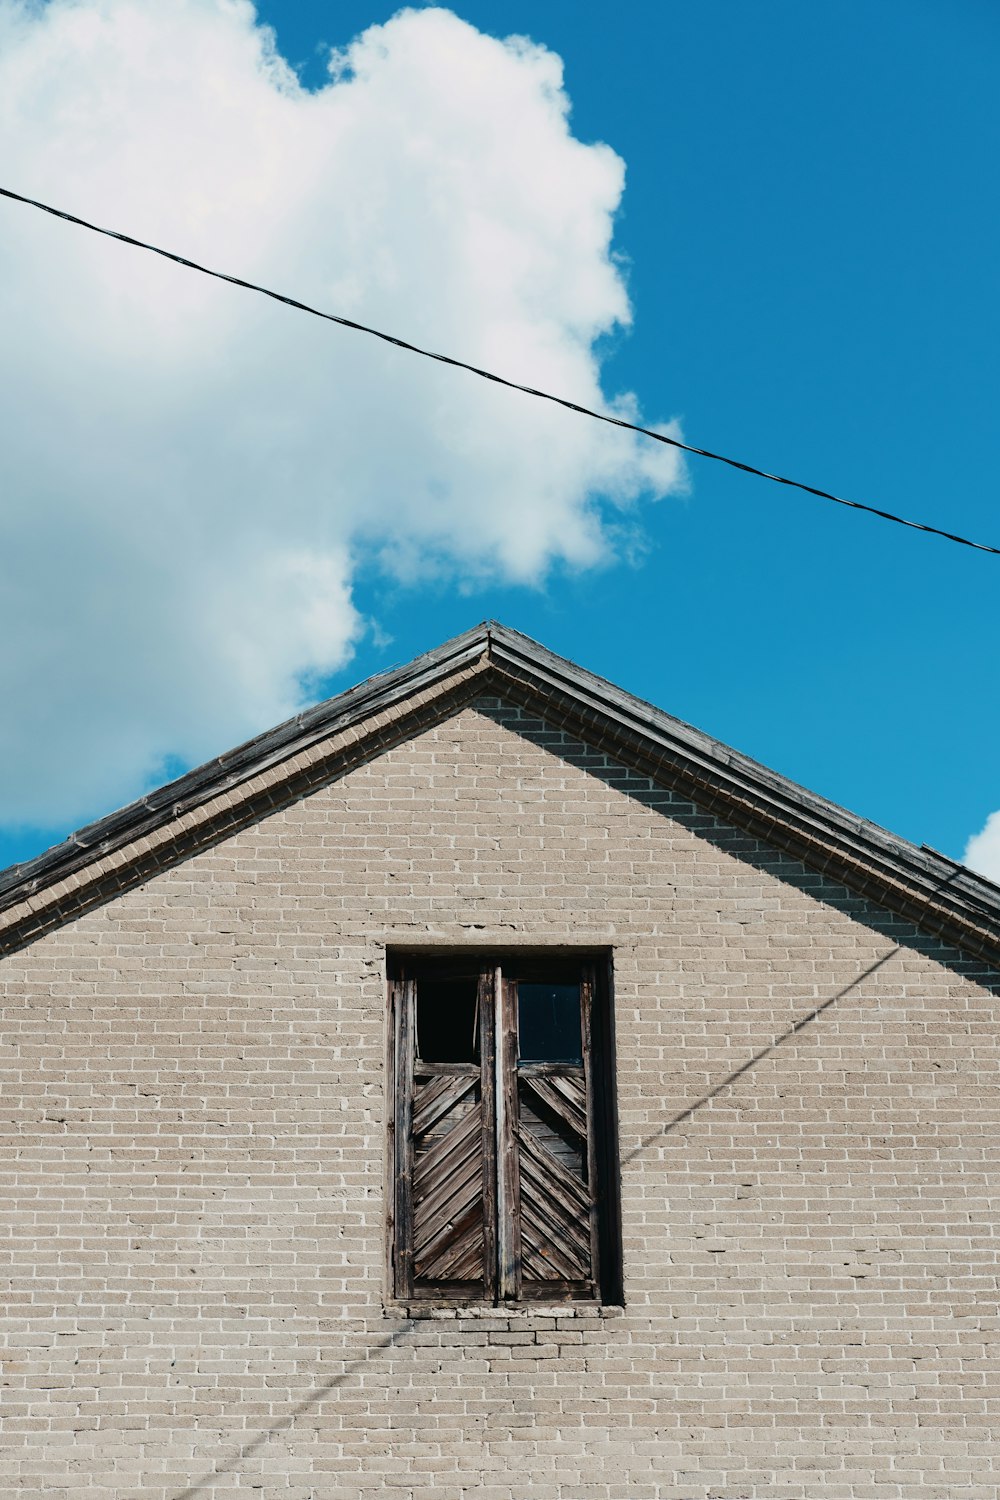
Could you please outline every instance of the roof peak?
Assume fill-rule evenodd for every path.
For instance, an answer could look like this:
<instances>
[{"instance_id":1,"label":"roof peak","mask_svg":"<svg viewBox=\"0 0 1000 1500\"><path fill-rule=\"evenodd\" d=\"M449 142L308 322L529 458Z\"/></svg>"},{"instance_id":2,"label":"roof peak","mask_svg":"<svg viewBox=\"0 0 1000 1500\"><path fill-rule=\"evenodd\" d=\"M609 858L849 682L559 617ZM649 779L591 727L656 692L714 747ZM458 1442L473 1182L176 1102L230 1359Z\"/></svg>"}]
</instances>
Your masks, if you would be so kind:
<instances>
[{"instance_id":1,"label":"roof peak","mask_svg":"<svg viewBox=\"0 0 1000 1500\"><path fill-rule=\"evenodd\" d=\"M167 843L162 830L208 816L205 808L223 802L231 831L239 807L248 822L263 811L243 804L253 779L286 768L287 800L306 793L295 789L303 761L323 764L324 746L351 729L351 746L374 753L387 742L385 725L392 720L397 739L417 731L424 706L447 712L457 696L481 692L484 680L580 738L683 794L714 814L926 925L928 913L935 913L933 926L968 950L1000 957L1000 888L934 851L916 846L822 798L545 647L521 632L490 618L406 663L393 666L314 706L85 827L38 857L0 873L0 914L26 902L45 907L55 887L78 889L87 884L87 871L116 855L116 866L129 873L128 847ZM181 856L175 847L162 855L162 866ZM326 780L344 768L329 763Z\"/></svg>"}]
</instances>

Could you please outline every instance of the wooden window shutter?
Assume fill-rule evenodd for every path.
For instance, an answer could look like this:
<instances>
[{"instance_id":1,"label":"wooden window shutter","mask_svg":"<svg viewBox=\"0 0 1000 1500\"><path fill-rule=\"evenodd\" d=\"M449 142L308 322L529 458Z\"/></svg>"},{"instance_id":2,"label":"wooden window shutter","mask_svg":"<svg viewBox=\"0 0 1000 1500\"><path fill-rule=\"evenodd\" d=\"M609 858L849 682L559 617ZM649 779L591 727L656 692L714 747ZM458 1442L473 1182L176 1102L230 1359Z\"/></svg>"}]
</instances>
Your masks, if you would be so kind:
<instances>
[{"instance_id":1,"label":"wooden window shutter","mask_svg":"<svg viewBox=\"0 0 1000 1500\"><path fill-rule=\"evenodd\" d=\"M498 960L483 958L399 961L390 983L391 1024L390 1081L396 1099L390 1125L390 1156L394 1177L389 1203L391 1278L395 1295L405 1300L491 1301L594 1299L609 1286L607 1269L615 1263L617 1193L610 1190L611 1122L608 1114L610 1046L594 1023L600 973L591 960Z\"/></svg>"},{"instance_id":2,"label":"wooden window shutter","mask_svg":"<svg viewBox=\"0 0 1000 1500\"><path fill-rule=\"evenodd\" d=\"M512 1207L518 1230L520 1283L514 1295L525 1299L596 1296L599 1282L599 1248L591 1023L593 976L588 966L579 982L580 1060L530 1060L517 1056L513 1059L514 1095L516 1103L516 1199ZM504 980L510 1031L515 1047L518 1039L518 1007L528 986Z\"/></svg>"},{"instance_id":3,"label":"wooden window shutter","mask_svg":"<svg viewBox=\"0 0 1000 1500\"><path fill-rule=\"evenodd\" d=\"M474 978L468 1051L480 1051L480 1060L420 1055L449 1050L446 1034L443 1046L422 1047L417 977L405 977L392 986L395 1014L395 1282L399 1296L427 1295L474 1300L493 1297L495 1282L492 1250L493 1226L485 1206L493 1177L492 1036L482 978ZM484 1016L487 1021L487 1036L482 1032Z\"/></svg>"}]
</instances>

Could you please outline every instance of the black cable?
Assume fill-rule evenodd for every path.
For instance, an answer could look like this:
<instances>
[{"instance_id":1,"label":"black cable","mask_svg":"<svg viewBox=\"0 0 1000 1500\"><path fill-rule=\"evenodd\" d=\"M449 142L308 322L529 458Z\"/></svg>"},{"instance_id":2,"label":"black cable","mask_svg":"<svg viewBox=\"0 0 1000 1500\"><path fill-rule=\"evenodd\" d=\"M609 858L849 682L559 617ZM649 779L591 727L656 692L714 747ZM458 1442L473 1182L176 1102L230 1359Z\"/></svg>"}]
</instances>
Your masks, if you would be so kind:
<instances>
[{"instance_id":1,"label":"black cable","mask_svg":"<svg viewBox=\"0 0 1000 1500\"><path fill-rule=\"evenodd\" d=\"M802 491L811 495L1000 557L1000 548L977 542L934 526L907 519L895 514L756 467L715 452L687 444L664 434L578 404L562 397L521 384L453 357L428 350L395 336L344 317L326 312L267 288L232 275L213 270L180 255L142 241L127 234L103 228L52 206L0 187L0 195L36 208L65 221L158 255L182 266L263 295L292 308L305 312L349 329L367 334L401 349L465 371L505 387L555 404L588 417L644 436L687 453L713 460L745 473Z\"/></svg>"}]
</instances>

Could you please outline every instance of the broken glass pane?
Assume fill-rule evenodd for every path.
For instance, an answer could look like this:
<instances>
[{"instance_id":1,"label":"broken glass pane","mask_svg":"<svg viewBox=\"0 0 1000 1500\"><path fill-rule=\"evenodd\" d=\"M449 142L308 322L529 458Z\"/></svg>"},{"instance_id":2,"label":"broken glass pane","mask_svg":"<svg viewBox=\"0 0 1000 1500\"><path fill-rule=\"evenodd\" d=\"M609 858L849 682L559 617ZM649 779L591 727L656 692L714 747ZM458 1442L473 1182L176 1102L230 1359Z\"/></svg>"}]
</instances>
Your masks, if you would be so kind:
<instances>
[{"instance_id":1,"label":"broken glass pane","mask_svg":"<svg viewBox=\"0 0 1000 1500\"><path fill-rule=\"evenodd\" d=\"M478 1062L478 983L475 977L454 978L421 978L417 986L417 1054L423 1062Z\"/></svg>"}]
</instances>

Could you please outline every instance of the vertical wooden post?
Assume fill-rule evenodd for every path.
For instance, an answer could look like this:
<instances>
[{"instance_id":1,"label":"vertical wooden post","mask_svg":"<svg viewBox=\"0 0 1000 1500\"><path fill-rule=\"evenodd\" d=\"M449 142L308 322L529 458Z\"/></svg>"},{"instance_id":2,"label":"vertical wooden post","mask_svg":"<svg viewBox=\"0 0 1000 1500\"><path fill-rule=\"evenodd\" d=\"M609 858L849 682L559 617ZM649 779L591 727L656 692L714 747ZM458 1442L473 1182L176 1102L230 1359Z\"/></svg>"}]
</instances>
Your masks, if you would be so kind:
<instances>
[{"instance_id":1,"label":"vertical wooden post","mask_svg":"<svg viewBox=\"0 0 1000 1500\"><path fill-rule=\"evenodd\" d=\"M595 1085L599 1070L595 1068L593 1052L593 1010L596 987L595 964L586 961L581 977L581 1015L582 1049L587 1117L587 1183L590 1199L591 1278L594 1292L601 1286L599 1200L600 1188L597 1151L596 1113L598 1104Z\"/></svg>"},{"instance_id":2,"label":"vertical wooden post","mask_svg":"<svg viewBox=\"0 0 1000 1500\"><path fill-rule=\"evenodd\" d=\"M390 968L388 986L386 1061L384 1076L384 1109L387 1129L385 1174L383 1191L386 1238L386 1281L387 1293L390 1298L399 1296L399 1279L397 1271L397 1258L398 1254L396 1216L397 1172L397 1129L398 1099L396 1081L396 1054L398 1019L400 1003L400 983Z\"/></svg>"},{"instance_id":3,"label":"vertical wooden post","mask_svg":"<svg viewBox=\"0 0 1000 1500\"><path fill-rule=\"evenodd\" d=\"M497 1122L495 1082L496 1070L496 973L492 967L483 967L479 977L477 1002L480 1044L483 1188L483 1234L484 1296L491 1301L496 1301L498 1293L498 1216Z\"/></svg>"},{"instance_id":4,"label":"vertical wooden post","mask_svg":"<svg viewBox=\"0 0 1000 1500\"><path fill-rule=\"evenodd\" d=\"M394 1065L396 1094L394 1209L395 1215L395 1264L396 1278L395 1295L403 1301L413 1296L413 1220L412 1187L413 1163L412 1130L416 1013L416 982L410 977L396 984L396 1017Z\"/></svg>"},{"instance_id":5,"label":"vertical wooden post","mask_svg":"<svg viewBox=\"0 0 1000 1500\"><path fill-rule=\"evenodd\" d=\"M497 1154L498 1250L498 1278L497 1295L499 1300L518 1300L521 1290L521 1260L519 1198L517 1063L517 982L505 978L498 964L495 971L495 1009L496 1045L495 1094Z\"/></svg>"}]
</instances>

